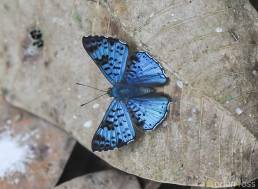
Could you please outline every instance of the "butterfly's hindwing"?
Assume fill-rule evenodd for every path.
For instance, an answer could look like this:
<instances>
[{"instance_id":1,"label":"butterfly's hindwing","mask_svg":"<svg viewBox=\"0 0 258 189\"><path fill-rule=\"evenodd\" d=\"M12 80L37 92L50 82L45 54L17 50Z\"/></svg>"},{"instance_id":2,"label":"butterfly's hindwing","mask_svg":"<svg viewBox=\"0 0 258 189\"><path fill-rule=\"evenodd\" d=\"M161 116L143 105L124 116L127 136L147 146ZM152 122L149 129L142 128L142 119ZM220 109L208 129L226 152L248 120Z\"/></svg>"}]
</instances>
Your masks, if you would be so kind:
<instances>
[{"instance_id":1,"label":"butterfly's hindwing","mask_svg":"<svg viewBox=\"0 0 258 189\"><path fill-rule=\"evenodd\" d=\"M85 49L90 56L95 62L105 76L111 84L115 85L115 84L120 82L123 78L125 70L128 54L128 46L117 39L112 38L108 38L101 36L89 36L87 37L83 37L82 41Z\"/></svg>"},{"instance_id":2,"label":"butterfly's hindwing","mask_svg":"<svg viewBox=\"0 0 258 189\"><path fill-rule=\"evenodd\" d=\"M123 102L114 99L107 110L103 119L93 138L92 143L92 150L95 151L102 151L111 150L115 148L118 148L129 143L130 142L134 140L135 136L135 132L128 112L126 106Z\"/></svg>"},{"instance_id":3,"label":"butterfly's hindwing","mask_svg":"<svg viewBox=\"0 0 258 189\"><path fill-rule=\"evenodd\" d=\"M161 96L159 97L148 97L134 98L130 99L127 103L127 107L129 110L131 114L131 116L135 118L136 124L138 126L145 130L152 130L165 119L169 106L169 99L166 97Z\"/></svg>"},{"instance_id":4,"label":"butterfly's hindwing","mask_svg":"<svg viewBox=\"0 0 258 189\"><path fill-rule=\"evenodd\" d=\"M141 85L150 85L148 86L155 85L161 85L166 83L167 79L167 77L166 77L163 69L158 62L147 53L145 52L136 52L134 56L132 56L130 61L128 63L128 67L126 72L125 77L126 82L130 84Z\"/></svg>"}]
</instances>

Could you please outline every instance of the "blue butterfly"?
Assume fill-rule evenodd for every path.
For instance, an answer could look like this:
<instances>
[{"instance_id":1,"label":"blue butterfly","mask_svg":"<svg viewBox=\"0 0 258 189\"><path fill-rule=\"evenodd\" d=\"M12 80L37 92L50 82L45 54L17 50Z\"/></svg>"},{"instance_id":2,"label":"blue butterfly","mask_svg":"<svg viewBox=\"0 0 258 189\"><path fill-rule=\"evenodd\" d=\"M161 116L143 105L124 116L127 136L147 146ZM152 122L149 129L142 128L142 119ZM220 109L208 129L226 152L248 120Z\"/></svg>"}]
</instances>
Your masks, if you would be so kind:
<instances>
[{"instance_id":1,"label":"blue butterfly","mask_svg":"<svg viewBox=\"0 0 258 189\"><path fill-rule=\"evenodd\" d=\"M108 95L114 98L107 110L101 123L92 140L92 151L104 151L111 150L118 148L127 144L135 139L135 131L133 127L133 123L144 130L154 130L165 118L169 108L169 98L163 95L158 95L155 91L154 86L163 85L168 81L163 69L156 60L151 57L147 52L137 52L128 60L128 45L115 38L99 36L82 37L82 42L85 49L89 55L94 61L110 83L114 86L108 90Z\"/></svg>"}]
</instances>

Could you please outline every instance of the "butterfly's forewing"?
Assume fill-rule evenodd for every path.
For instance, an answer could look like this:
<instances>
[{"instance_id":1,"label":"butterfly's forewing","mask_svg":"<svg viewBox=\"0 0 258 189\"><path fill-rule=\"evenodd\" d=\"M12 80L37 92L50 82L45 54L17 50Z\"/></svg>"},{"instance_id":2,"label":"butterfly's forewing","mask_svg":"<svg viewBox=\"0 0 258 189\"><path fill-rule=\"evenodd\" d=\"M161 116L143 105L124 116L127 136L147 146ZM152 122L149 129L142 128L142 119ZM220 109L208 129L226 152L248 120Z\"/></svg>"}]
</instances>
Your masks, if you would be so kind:
<instances>
[{"instance_id":1,"label":"butterfly's forewing","mask_svg":"<svg viewBox=\"0 0 258 189\"><path fill-rule=\"evenodd\" d=\"M167 97L161 96L157 96L159 97L148 97L134 98L130 99L127 103L127 107L129 110L133 118L134 116L136 123L137 127L138 126L145 130L152 130L162 122L166 116L169 106L169 100Z\"/></svg>"},{"instance_id":2,"label":"butterfly's forewing","mask_svg":"<svg viewBox=\"0 0 258 189\"><path fill-rule=\"evenodd\" d=\"M166 83L167 79L167 77L166 77L163 69L155 59L151 57L148 53L144 52L136 52L131 58L131 59L128 63L128 67L126 72L125 75L125 80L128 84L139 85L151 86L152 85L161 85Z\"/></svg>"},{"instance_id":3,"label":"butterfly's forewing","mask_svg":"<svg viewBox=\"0 0 258 189\"><path fill-rule=\"evenodd\" d=\"M117 39L112 38L108 38L101 36L89 36L87 37L83 37L82 42L85 49L90 56L94 61L105 76L112 85L114 85L122 80L125 71L126 63L128 55L128 46Z\"/></svg>"},{"instance_id":4,"label":"butterfly's forewing","mask_svg":"<svg viewBox=\"0 0 258 189\"><path fill-rule=\"evenodd\" d=\"M102 121L93 138L92 143L92 150L95 151L100 151L113 150L114 148L118 148L129 143L130 142L134 140L135 136L135 132L127 109L125 104L122 102L115 99L114 99L106 112Z\"/></svg>"}]
</instances>

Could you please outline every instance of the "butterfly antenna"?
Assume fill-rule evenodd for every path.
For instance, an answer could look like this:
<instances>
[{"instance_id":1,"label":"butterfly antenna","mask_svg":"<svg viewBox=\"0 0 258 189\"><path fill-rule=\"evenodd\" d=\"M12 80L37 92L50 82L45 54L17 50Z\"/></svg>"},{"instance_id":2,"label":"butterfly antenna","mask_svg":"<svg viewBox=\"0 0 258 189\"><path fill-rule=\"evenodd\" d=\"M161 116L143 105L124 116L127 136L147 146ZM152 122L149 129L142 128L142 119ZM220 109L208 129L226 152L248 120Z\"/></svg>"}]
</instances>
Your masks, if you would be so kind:
<instances>
[{"instance_id":1,"label":"butterfly antenna","mask_svg":"<svg viewBox=\"0 0 258 189\"><path fill-rule=\"evenodd\" d=\"M86 105L98 99L98 98L102 98L101 97L106 95L109 93L107 92L103 94L98 96L91 100L87 102L80 105L81 107Z\"/></svg>"},{"instance_id":2,"label":"butterfly antenna","mask_svg":"<svg viewBox=\"0 0 258 189\"><path fill-rule=\"evenodd\" d=\"M79 85L91 88L99 91L106 92L108 92L106 90L102 90L95 87L90 86L85 84L77 83L75 84Z\"/></svg>"}]
</instances>

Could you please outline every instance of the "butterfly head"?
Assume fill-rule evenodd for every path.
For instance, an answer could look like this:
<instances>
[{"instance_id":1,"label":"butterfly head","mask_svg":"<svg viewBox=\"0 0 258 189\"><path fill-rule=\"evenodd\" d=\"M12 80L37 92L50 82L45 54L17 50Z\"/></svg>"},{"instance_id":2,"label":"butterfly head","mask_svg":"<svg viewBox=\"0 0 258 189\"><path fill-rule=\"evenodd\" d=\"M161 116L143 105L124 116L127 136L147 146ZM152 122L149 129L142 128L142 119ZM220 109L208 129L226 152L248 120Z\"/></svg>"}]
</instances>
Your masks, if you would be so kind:
<instances>
[{"instance_id":1,"label":"butterfly head","mask_svg":"<svg viewBox=\"0 0 258 189\"><path fill-rule=\"evenodd\" d=\"M112 97L112 88L110 88L112 87L108 88L107 93L109 96L110 97Z\"/></svg>"}]
</instances>

